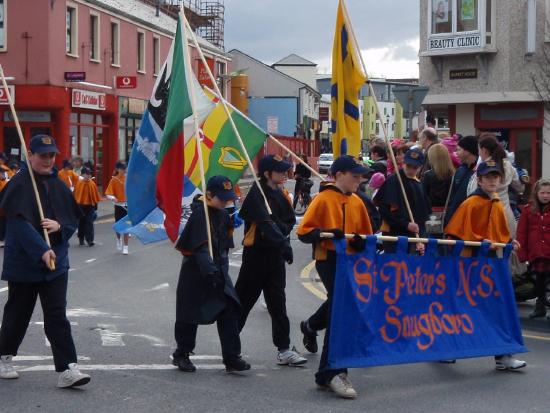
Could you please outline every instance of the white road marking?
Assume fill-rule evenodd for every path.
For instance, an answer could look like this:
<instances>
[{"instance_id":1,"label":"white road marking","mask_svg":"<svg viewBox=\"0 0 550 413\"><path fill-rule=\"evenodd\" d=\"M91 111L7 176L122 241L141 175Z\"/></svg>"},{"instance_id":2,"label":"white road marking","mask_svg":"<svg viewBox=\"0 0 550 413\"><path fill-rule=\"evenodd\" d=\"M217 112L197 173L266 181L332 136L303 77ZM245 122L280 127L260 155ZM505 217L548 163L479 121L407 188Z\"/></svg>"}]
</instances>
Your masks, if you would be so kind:
<instances>
[{"instance_id":1,"label":"white road marking","mask_svg":"<svg viewBox=\"0 0 550 413\"><path fill-rule=\"evenodd\" d=\"M233 252L232 251L232 255L242 255L243 253L243 248L240 248L238 249Z\"/></svg>"},{"instance_id":2,"label":"white road marking","mask_svg":"<svg viewBox=\"0 0 550 413\"><path fill-rule=\"evenodd\" d=\"M79 364L78 368L82 371L105 371L128 370L175 370L178 368L170 364L139 364L135 365L131 364L109 365L105 365L99 364L93 365ZM39 366L33 366L29 367L21 366L14 366L18 372L54 371L55 367L52 365L41 365ZM195 364L196 368L200 370L225 370L225 366L222 364ZM265 369L265 367L260 365L252 365L252 369Z\"/></svg>"},{"instance_id":3,"label":"white road marking","mask_svg":"<svg viewBox=\"0 0 550 413\"><path fill-rule=\"evenodd\" d=\"M116 331L116 327L113 325L102 324L98 324L98 327L91 329L94 330L99 331L101 340L103 346L113 347L126 346L122 339L125 333L120 333Z\"/></svg>"},{"instance_id":4,"label":"white road marking","mask_svg":"<svg viewBox=\"0 0 550 413\"><path fill-rule=\"evenodd\" d=\"M162 283L150 289L146 289L145 291L147 292L151 292L160 290L169 288L170 287L169 283Z\"/></svg>"},{"instance_id":5,"label":"white road marking","mask_svg":"<svg viewBox=\"0 0 550 413\"><path fill-rule=\"evenodd\" d=\"M15 361L40 361L53 360L53 356L39 355L31 355L27 356L17 356L13 357L14 362ZM79 356L76 358L80 361L90 361L91 359L90 357L84 356Z\"/></svg>"},{"instance_id":6,"label":"white road marking","mask_svg":"<svg viewBox=\"0 0 550 413\"><path fill-rule=\"evenodd\" d=\"M34 321L36 322L32 322L32 324L39 325L43 326L44 324L44 322L42 321ZM79 324L76 322L70 321L70 325L73 326L75 326Z\"/></svg>"},{"instance_id":7,"label":"white road marking","mask_svg":"<svg viewBox=\"0 0 550 413\"><path fill-rule=\"evenodd\" d=\"M243 265L239 262L233 261L234 260L229 260L229 266L239 268Z\"/></svg>"},{"instance_id":8,"label":"white road marking","mask_svg":"<svg viewBox=\"0 0 550 413\"><path fill-rule=\"evenodd\" d=\"M157 337L145 334L128 334L129 336L147 339L153 343L153 346L158 347L169 347L169 345L167 344L161 339Z\"/></svg>"},{"instance_id":9,"label":"white road marking","mask_svg":"<svg viewBox=\"0 0 550 413\"><path fill-rule=\"evenodd\" d=\"M93 308L75 308L73 309L67 309L67 317L98 317L107 316L110 318L124 318L119 315L115 315L99 311Z\"/></svg>"},{"instance_id":10,"label":"white road marking","mask_svg":"<svg viewBox=\"0 0 550 413\"><path fill-rule=\"evenodd\" d=\"M45 341L45 345L48 347L51 347L51 344L46 336L44 336Z\"/></svg>"},{"instance_id":11,"label":"white road marking","mask_svg":"<svg viewBox=\"0 0 550 413\"><path fill-rule=\"evenodd\" d=\"M0 288L0 292L8 291L8 287L2 287L4 288Z\"/></svg>"},{"instance_id":12,"label":"white road marking","mask_svg":"<svg viewBox=\"0 0 550 413\"><path fill-rule=\"evenodd\" d=\"M97 258L92 258L84 261L87 263L91 263L97 260Z\"/></svg>"},{"instance_id":13,"label":"white road marking","mask_svg":"<svg viewBox=\"0 0 550 413\"><path fill-rule=\"evenodd\" d=\"M222 358L221 356L213 355L194 355L190 356L191 361L192 360L222 360Z\"/></svg>"}]
</instances>

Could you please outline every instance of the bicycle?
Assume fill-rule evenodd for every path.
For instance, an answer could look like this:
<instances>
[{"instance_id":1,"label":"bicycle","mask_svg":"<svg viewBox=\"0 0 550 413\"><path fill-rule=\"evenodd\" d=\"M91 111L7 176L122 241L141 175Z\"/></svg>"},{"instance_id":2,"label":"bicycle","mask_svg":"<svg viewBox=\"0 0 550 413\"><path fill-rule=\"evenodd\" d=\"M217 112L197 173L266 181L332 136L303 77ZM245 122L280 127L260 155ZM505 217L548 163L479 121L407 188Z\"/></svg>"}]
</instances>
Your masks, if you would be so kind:
<instances>
[{"instance_id":1,"label":"bicycle","mask_svg":"<svg viewBox=\"0 0 550 413\"><path fill-rule=\"evenodd\" d=\"M297 194L295 194L296 198L294 204L294 208L295 214L299 216L303 215L306 211L312 200L311 195L311 189L313 185L313 181L309 179L302 179L299 188L300 188Z\"/></svg>"}]
</instances>

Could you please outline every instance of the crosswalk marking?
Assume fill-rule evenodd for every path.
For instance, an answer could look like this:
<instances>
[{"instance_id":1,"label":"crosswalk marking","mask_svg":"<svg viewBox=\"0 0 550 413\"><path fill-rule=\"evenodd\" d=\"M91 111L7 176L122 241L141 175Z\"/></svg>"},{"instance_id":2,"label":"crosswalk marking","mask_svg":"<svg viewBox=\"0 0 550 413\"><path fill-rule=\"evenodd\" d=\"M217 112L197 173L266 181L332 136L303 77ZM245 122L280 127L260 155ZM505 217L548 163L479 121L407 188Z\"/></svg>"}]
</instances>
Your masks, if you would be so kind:
<instances>
[{"instance_id":1,"label":"crosswalk marking","mask_svg":"<svg viewBox=\"0 0 550 413\"><path fill-rule=\"evenodd\" d=\"M116 327L114 325L102 324L98 324L93 330L99 331L101 340L103 346L110 347L117 347L126 346L122 339L125 333L120 333L116 331Z\"/></svg>"},{"instance_id":2,"label":"crosswalk marking","mask_svg":"<svg viewBox=\"0 0 550 413\"><path fill-rule=\"evenodd\" d=\"M78 367L80 371L106 371L129 370L177 370L177 368L171 364L115 364L111 365L95 364L79 364ZM40 365L27 367L14 365L15 369L19 372L31 372L50 371L54 371L55 367L52 365ZM195 364L196 368L200 370L225 370L225 366L222 364ZM257 365L251 365L253 370L265 369L265 366ZM249 374L245 372L244 374Z\"/></svg>"}]
</instances>

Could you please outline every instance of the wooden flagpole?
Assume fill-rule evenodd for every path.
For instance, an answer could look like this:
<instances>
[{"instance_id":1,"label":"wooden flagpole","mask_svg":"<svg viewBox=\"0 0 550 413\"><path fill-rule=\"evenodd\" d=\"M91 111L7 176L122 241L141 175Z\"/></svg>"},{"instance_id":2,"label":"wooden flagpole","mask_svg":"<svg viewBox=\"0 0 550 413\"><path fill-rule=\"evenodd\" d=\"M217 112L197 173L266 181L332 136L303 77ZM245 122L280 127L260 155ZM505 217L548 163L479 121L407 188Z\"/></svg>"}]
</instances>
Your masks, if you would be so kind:
<instances>
[{"instance_id":1,"label":"wooden flagpole","mask_svg":"<svg viewBox=\"0 0 550 413\"><path fill-rule=\"evenodd\" d=\"M402 179L400 174L398 165L389 139L388 132L385 126L382 118L380 109L373 86L369 80L367 80L370 93L374 100L376 108L377 115L380 120L385 139L389 152L391 160L394 166L395 172L402 192L410 222L415 222L410 205L409 201L407 197ZM355 47L359 56L364 73L368 76L365 63L364 62L350 18L345 5L345 0L341 0L344 13L347 21L349 22L351 34ZM418 232L415 237L419 237Z\"/></svg>"},{"instance_id":2,"label":"wooden flagpole","mask_svg":"<svg viewBox=\"0 0 550 413\"><path fill-rule=\"evenodd\" d=\"M239 132L235 124L228 107L213 75L201 49L195 34L186 19L185 21L186 27L191 36L199 54L201 60L205 68L214 87L215 91L218 96L226 114L243 152L249 166L252 172L254 180L264 199L265 205L269 214L272 215L272 211L270 207L264 192L260 184L253 165Z\"/></svg>"},{"instance_id":3,"label":"wooden flagpole","mask_svg":"<svg viewBox=\"0 0 550 413\"><path fill-rule=\"evenodd\" d=\"M6 95L18 134L22 151L25 155L25 158L29 173L38 208L40 220L44 220L44 214L38 191L34 174L28 155L26 145L14 105L5 77L2 65L0 63L0 75L2 82L2 86ZM44 237L47 244L51 249L51 243L47 229L43 228ZM50 262L50 270L55 270L55 261L53 258Z\"/></svg>"},{"instance_id":4,"label":"wooden flagpole","mask_svg":"<svg viewBox=\"0 0 550 413\"><path fill-rule=\"evenodd\" d=\"M194 76L190 65L191 59L186 33L188 24L182 7L182 9L180 13L182 21L185 22L184 27L181 28L186 56L185 63L186 80L189 87L193 116L196 142L199 161L199 168L201 179L201 183L203 195L203 205L205 214L208 245L210 256L213 260L213 251L211 229L211 225L208 208L206 186L205 174L203 161L202 144L203 139L200 130L197 110L196 109L196 94L194 82L192 80L191 76Z\"/></svg>"},{"instance_id":5,"label":"wooden flagpole","mask_svg":"<svg viewBox=\"0 0 550 413\"><path fill-rule=\"evenodd\" d=\"M437 241L438 245L447 245L452 246L456 245L458 241L451 239L440 239L418 238L420 237L412 238L408 237L408 243L427 244L431 240ZM400 239L394 236L390 236L376 235L377 239L383 241L396 242ZM464 241L464 246L475 247L479 247L483 245L483 243L478 241ZM322 232L320 234L321 238L330 239L334 238L334 233ZM501 243L491 243L491 246L499 248L504 248L509 244ZM345 234L345 239L352 239L356 234ZM366 239L368 237L365 235L360 235L362 239Z\"/></svg>"}]
</instances>

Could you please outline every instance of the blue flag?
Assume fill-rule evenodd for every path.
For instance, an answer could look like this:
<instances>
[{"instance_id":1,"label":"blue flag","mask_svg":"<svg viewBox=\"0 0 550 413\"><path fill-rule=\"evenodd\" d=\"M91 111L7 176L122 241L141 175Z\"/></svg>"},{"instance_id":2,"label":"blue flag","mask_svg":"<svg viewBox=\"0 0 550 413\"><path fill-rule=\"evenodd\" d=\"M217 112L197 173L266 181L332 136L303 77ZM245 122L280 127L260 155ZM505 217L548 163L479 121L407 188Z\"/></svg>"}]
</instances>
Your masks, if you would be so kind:
<instances>
[{"instance_id":1,"label":"blue flag","mask_svg":"<svg viewBox=\"0 0 550 413\"><path fill-rule=\"evenodd\" d=\"M489 243L484 243L476 257L459 257L464 244L460 241L450 256L439 256L436 240L429 242L425 256L407 255L407 238L399 238L397 253L391 254L376 254L376 237L368 236L366 249L363 253L347 255L344 241L337 244L337 268L332 309L328 363L330 368L363 367L511 354L528 351L524 346L516 307L508 261L511 250L510 244L505 250L503 258L489 257Z\"/></svg>"}]
</instances>

